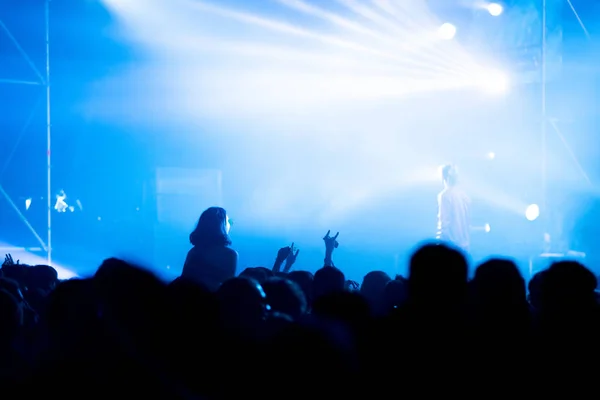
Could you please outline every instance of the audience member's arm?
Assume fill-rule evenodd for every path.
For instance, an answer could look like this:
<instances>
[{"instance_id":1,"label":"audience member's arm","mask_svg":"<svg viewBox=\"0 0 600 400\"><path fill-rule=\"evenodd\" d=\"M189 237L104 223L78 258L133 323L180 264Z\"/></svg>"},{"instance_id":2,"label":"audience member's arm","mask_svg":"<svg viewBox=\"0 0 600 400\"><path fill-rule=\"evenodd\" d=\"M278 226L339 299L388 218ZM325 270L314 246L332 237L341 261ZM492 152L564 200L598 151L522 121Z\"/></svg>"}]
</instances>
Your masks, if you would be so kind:
<instances>
[{"instance_id":1,"label":"audience member's arm","mask_svg":"<svg viewBox=\"0 0 600 400\"><path fill-rule=\"evenodd\" d=\"M281 271L281 267L283 264L293 252L293 248L294 244L292 242L292 246L290 246L284 247L279 250L275 261L272 270L274 273L278 273Z\"/></svg>"},{"instance_id":2,"label":"audience member's arm","mask_svg":"<svg viewBox=\"0 0 600 400\"><path fill-rule=\"evenodd\" d=\"M281 270L281 266L283 262L283 260L279 260L278 257L275 261L274 266L273 264L272 271L275 273L279 273Z\"/></svg>"},{"instance_id":3,"label":"audience member's arm","mask_svg":"<svg viewBox=\"0 0 600 400\"><path fill-rule=\"evenodd\" d=\"M324 266L334 266L332 256L334 249L340 245L337 241L339 235L339 231L335 236L331 237L330 235L331 231L328 231L323 239L325 243L325 253Z\"/></svg>"},{"instance_id":4,"label":"audience member's arm","mask_svg":"<svg viewBox=\"0 0 600 400\"><path fill-rule=\"evenodd\" d=\"M293 242L290 248L290 251L285 261L285 264L283 272L287 274L292 268L292 267L296 261L297 258L300 251L299 249L295 249L294 244Z\"/></svg>"},{"instance_id":5,"label":"audience member's arm","mask_svg":"<svg viewBox=\"0 0 600 400\"><path fill-rule=\"evenodd\" d=\"M20 263L20 261L18 259L15 263L14 261L11 254L6 254L5 257L5 259L2 265L3 266L8 266L19 265Z\"/></svg>"}]
</instances>

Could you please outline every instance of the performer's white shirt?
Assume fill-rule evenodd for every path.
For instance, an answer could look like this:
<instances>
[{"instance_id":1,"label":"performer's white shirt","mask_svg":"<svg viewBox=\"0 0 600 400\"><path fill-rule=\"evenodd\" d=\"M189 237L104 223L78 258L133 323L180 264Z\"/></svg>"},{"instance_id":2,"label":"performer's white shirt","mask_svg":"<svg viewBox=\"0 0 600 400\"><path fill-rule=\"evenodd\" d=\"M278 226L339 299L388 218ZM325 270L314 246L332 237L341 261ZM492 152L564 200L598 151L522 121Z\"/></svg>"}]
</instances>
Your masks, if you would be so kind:
<instances>
[{"instance_id":1,"label":"performer's white shirt","mask_svg":"<svg viewBox=\"0 0 600 400\"><path fill-rule=\"evenodd\" d=\"M54 207L56 211L60 212L61 213L66 212L69 206L66 202L67 195L57 195L56 198L56 202Z\"/></svg>"},{"instance_id":2,"label":"performer's white shirt","mask_svg":"<svg viewBox=\"0 0 600 400\"><path fill-rule=\"evenodd\" d=\"M466 251L470 250L470 206L471 202L466 193L456 186L445 188L438 196L438 239L449 242Z\"/></svg>"}]
</instances>

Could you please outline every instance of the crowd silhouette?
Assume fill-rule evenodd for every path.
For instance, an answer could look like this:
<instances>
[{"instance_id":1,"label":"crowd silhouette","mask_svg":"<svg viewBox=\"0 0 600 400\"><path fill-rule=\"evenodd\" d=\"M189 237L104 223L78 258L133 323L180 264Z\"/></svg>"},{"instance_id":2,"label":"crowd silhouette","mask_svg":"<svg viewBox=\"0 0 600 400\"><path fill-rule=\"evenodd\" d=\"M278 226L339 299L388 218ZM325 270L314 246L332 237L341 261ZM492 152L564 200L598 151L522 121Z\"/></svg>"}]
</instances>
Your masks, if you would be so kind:
<instances>
[{"instance_id":1,"label":"crowd silhouette","mask_svg":"<svg viewBox=\"0 0 600 400\"><path fill-rule=\"evenodd\" d=\"M392 277L377 269L366 274L360 284L347 280L342 268L333 265L340 234L327 233L324 237L324 263L314 274L296 267L300 254L293 244L278 250L273 268L247 268L236 276L238 254L231 247L228 215L222 208L210 208L203 213L190 239L192 246L180 277L167 283L147 270L117 258L104 261L92 278L59 281L55 270L48 266L25 266L7 256L0 273L0 386L6 398L56 395L65 398L123 396L180 399L221 399L255 395L267 399L320 396L382 398L462 395L475 397L560 395L577 397L594 393L600 314L594 273L578 262L560 261L534 276L527 284L514 262L507 259L491 259L478 266L469 281L467 259L461 251L438 241L423 245L411 256L408 275Z\"/></svg>"}]
</instances>

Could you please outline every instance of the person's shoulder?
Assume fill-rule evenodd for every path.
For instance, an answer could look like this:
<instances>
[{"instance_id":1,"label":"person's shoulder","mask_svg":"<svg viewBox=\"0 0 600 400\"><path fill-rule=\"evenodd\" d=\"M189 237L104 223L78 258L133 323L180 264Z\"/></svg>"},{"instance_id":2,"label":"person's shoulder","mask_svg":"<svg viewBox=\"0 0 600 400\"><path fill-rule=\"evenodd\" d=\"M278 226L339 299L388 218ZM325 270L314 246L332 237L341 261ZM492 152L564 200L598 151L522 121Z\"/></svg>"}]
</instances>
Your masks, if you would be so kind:
<instances>
[{"instance_id":1,"label":"person's shoulder","mask_svg":"<svg viewBox=\"0 0 600 400\"><path fill-rule=\"evenodd\" d=\"M220 258L221 256L225 263L233 267L237 266L238 260L238 254L235 250L228 246L227 246L223 248Z\"/></svg>"},{"instance_id":2,"label":"person's shoulder","mask_svg":"<svg viewBox=\"0 0 600 400\"><path fill-rule=\"evenodd\" d=\"M194 256L202 253L202 249L198 246L193 246L188 252L188 256Z\"/></svg>"},{"instance_id":3,"label":"person's shoulder","mask_svg":"<svg viewBox=\"0 0 600 400\"><path fill-rule=\"evenodd\" d=\"M224 253L232 256L236 256L238 255L237 251L232 248L228 246L224 246L223 249Z\"/></svg>"},{"instance_id":4,"label":"person's shoulder","mask_svg":"<svg viewBox=\"0 0 600 400\"><path fill-rule=\"evenodd\" d=\"M237 256L237 252L231 248L227 246L214 246L210 247L194 246L189 250L188 255L193 257L200 256L206 256L217 255L221 257L230 257Z\"/></svg>"},{"instance_id":5,"label":"person's shoulder","mask_svg":"<svg viewBox=\"0 0 600 400\"><path fill-rule=\"evenodd\" d=\"M447 199L452 196L452 193L450 189L448 188L444 188L438 195L438 201L440 201L444 199Z\"/></svg>"},{"instance_id":6,"label":"person's shoulder","mask_svg":"<svg viewBox=\"0 0 600 400\"><path fill-rule=\"evenodd\" d=\"M224 257L226 257L233 260L237 260L238 256L238 253L232 248L228 246L224 246L219 248L219 253Z\"/></svg>"}]
</instances>

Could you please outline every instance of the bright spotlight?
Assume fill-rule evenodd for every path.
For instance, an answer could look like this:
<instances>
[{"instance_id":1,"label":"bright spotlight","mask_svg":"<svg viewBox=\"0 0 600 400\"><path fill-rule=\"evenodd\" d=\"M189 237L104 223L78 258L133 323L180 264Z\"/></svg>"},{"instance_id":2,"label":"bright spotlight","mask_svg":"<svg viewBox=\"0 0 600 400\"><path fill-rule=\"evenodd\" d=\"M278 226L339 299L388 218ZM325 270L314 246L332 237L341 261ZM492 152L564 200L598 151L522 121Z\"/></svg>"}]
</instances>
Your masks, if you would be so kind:
<instances>
[{"instance_id":1,"label":"bright spotlight","mask_svg":"<svg viewBox=\"0 0 600 400\"><path fill-rule=\"evenodd\" d=\"M454 38L457 32L457 29L453 24L449 23L444 23L439 27L438 32L439 35L441 39L446 40L450 40Z\"/></svg>"},{"instance_id":2,"label":"bright spotlight","mask_svg":"<svg viewBox=\"0 0 600 400\"><path fill-rule=\"evenodd\" d=\"M489 224L485 224L484 229L486 233L489 233L491 230L491 226Z\"/></svg>"},{"instance_id":3,"label":"bright spotlight","mask_svg":"<svg viewBox=\"0 0 600 400\"><path fill-rule=\"evenodd\" d=\"M29 198L25 200L25 206L26 210L30 210L29 209L31 206L32 200L33 199Z\"/></svg>"},{"instance_id":4,"label":"bright spotlight","mask_svg":"<svg viewBox=\"0 0 600 400\"><path fill-rule=\"evenodd\" d=\"M493 16L495 17L499 16L503 13L504 9L502 5L498 3L490 3L487 7L488 12Z\"/></svg>"},{"instance_id":5,"label":"bright spotlight","mask_svg":"<svg viewBox=\"0 0 600 400\"><path fill-rule=\"evenodd\" d=\"M497 94L504 93L508 90L509 84L509 80L506 74L498 71L490 71L481 74L479 78L478 82L482 89L488 92Z\"/></svg>"},{"instance_id":6,"label":"bright spotlight","mask_svg":"<svg viewBox=\"0 0 600 400\"><path fill-rule=\"evenodd\" d=\"M536 204L532 204L527 207L525 214L526 218L530 221L534 221L535 220L539 217L540 211L539 206Z\"/></svg>"},{"instance_id":7,"label":"bright spotlight","mask_svg":"<svg viewBox=\"0 0 600 400\"><path fill-rule=\"evenodd\" d=\"M494 152L490 152L487 154L487 158L490 160L494 160L496 156Z\"/></svg>"}]
</instances>

